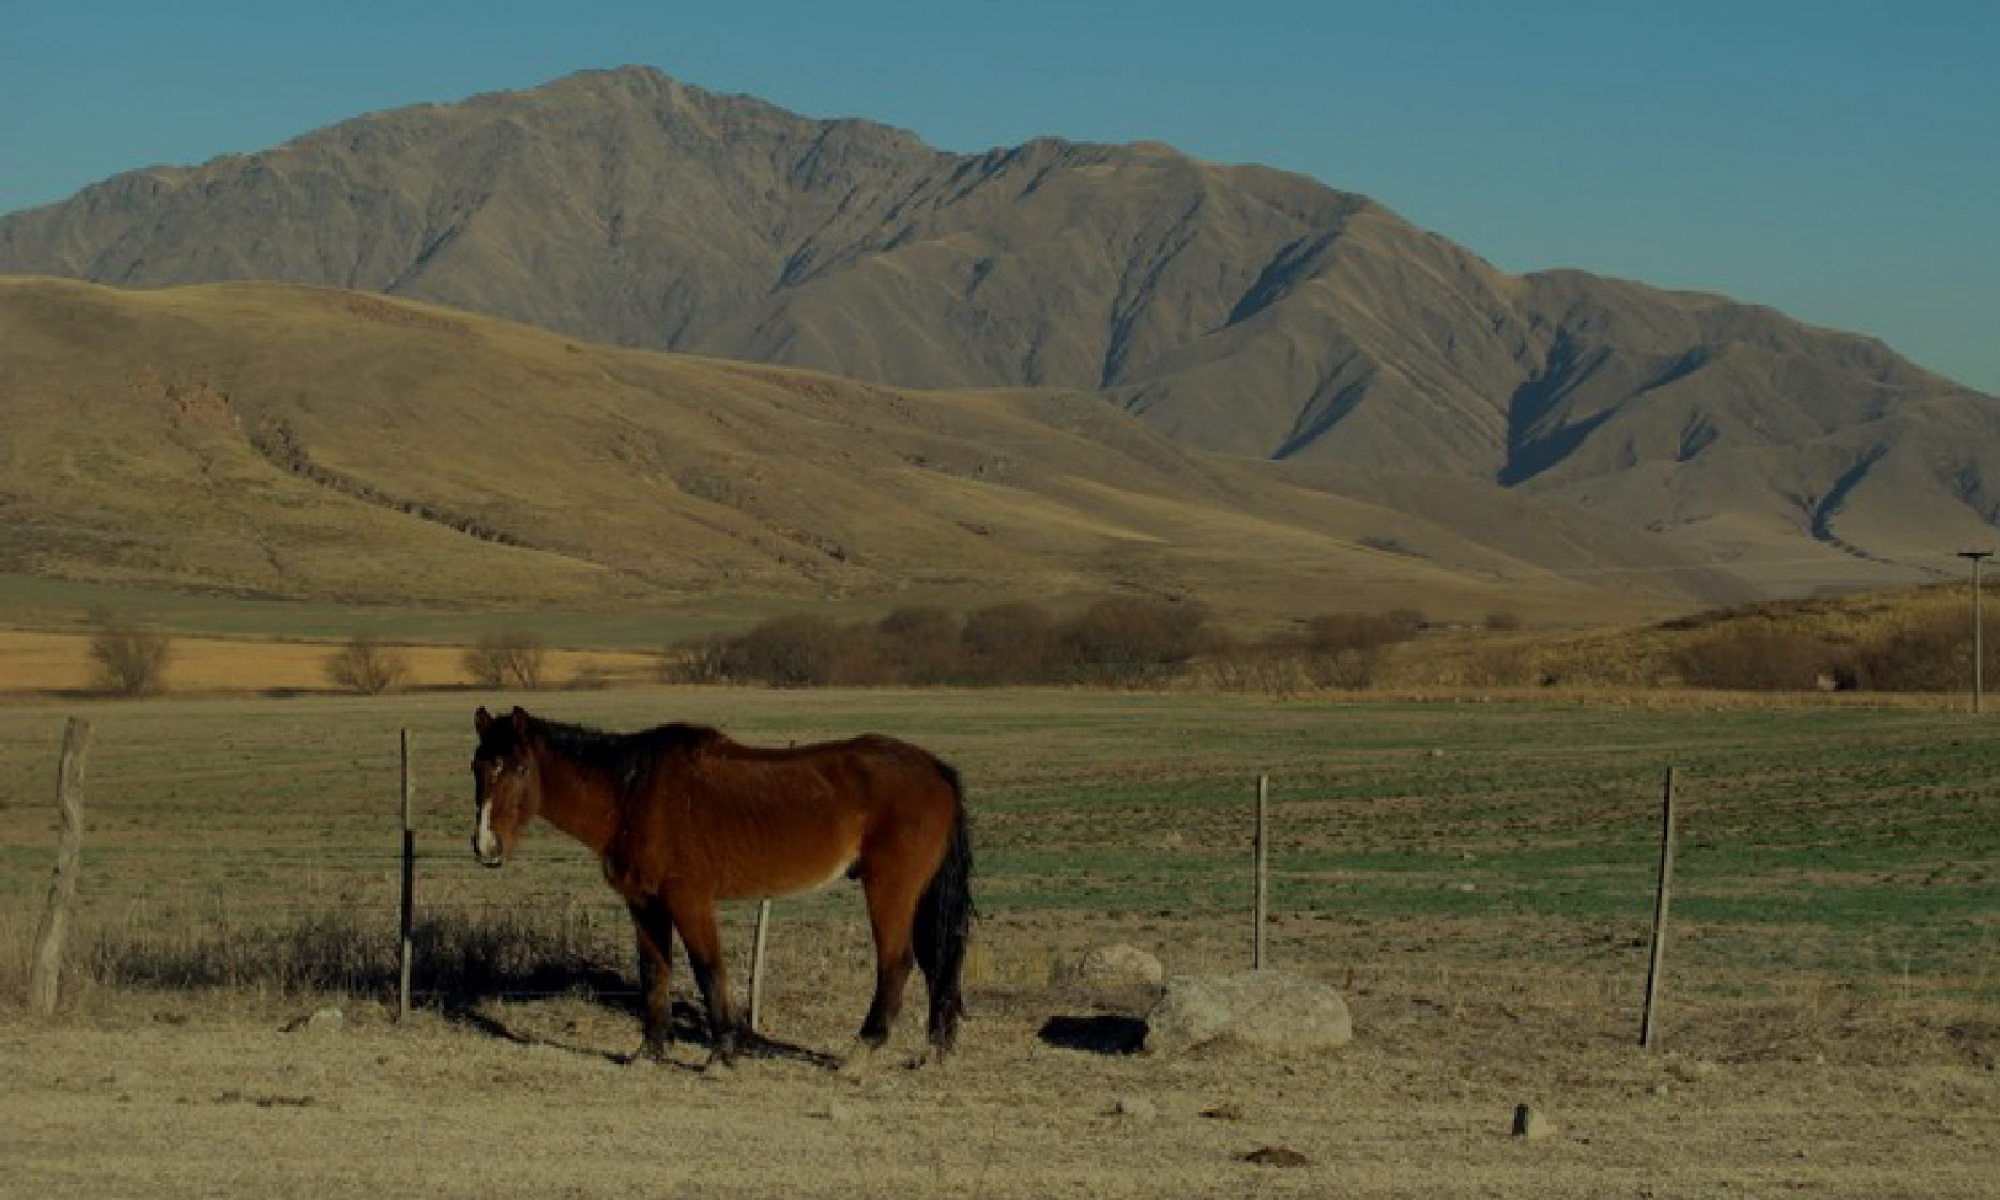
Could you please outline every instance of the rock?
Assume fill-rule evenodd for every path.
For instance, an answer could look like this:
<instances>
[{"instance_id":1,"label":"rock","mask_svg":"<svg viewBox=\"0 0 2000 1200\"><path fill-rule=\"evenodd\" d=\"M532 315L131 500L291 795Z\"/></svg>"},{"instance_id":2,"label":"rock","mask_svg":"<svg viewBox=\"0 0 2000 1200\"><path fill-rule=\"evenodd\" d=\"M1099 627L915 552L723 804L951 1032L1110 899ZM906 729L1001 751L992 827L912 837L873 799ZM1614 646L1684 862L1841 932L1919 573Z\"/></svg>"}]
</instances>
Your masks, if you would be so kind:
<instances>
[{"instance_id":1,"label":"rock","mask_svg":"<svg viewBox=\"0 0 2000 1200\"><path fill-rule=\"evenodd\" d=\"M1530 1105L1522 1104L1517 1106L1513 1117L1512 1136L1528 1140L1538 1140L1551 1136L1555 1131L1555 1125L1546 1114Z\"/></svg>"},{"instance_id":2,"label":"rock","mask_svg":"<svg viewBox=\"0 0 2000 1200\"><path fill-rule=\"evenodd\" d=\"M1076 982L1094 987L1159 986L1164 978L1163 966L1155 956L1130 945L1116 944L1091 949L1078 962L1073 973Z\"/></svg>"},{"instance_id":3,"label":"rock","mask_svg":"<svg viewBox=\"0 0 2000 1200\"><path fill-rule=\"evenodd\" d=\"M1292 1149L1276 1146L1266 1146L1242 1155L1242 1161L1258 1165L1275 1167L1292 1168L1308 1166L1311 1161L1302 1154Z\"/></svg>"},{"instance_id":4,"label":"rock","mask_svg":"<svg viewBox=\"0 0 2000 1200\"><path fill-rule=\"evenodd\" d=\"M1228 1043L1254 1048L1290 1052L1306 1052L1341 1046L1352 1040L1352 1019L1344 999L1330 987L1287 972L1252 971L1226 975L1178 976L1168 982L1164 993L1147 1018L1147 1033L1143 1048L1148 1054L1173 1055L1211 1043Z\"/></svg>"},{"instance_id":5,"label":"rock","mask_svg":"<svg viewBox=\"0 0 2000 1200\"><path fill-rule=\"evenodd\" d=\"M339 1007L326 1006L309 1013L295 1018L282 1027L284 1032L332 1032L341 1029L345 1023L345 1014Z\"/></svg>"},{"instance_id":6,"label":"rock","mask_svg":"<svg viewBox=\"0 0 2000 1200\"><path fill-rule=\"evenodd\" d=\"M1112 1108L1113 1115L1139 1119L1152 1119L1158 1116L1158 1106L1153 1102L1142 1097L1122 1096L1115 1101Z\"/></svg>"}]
</instances>

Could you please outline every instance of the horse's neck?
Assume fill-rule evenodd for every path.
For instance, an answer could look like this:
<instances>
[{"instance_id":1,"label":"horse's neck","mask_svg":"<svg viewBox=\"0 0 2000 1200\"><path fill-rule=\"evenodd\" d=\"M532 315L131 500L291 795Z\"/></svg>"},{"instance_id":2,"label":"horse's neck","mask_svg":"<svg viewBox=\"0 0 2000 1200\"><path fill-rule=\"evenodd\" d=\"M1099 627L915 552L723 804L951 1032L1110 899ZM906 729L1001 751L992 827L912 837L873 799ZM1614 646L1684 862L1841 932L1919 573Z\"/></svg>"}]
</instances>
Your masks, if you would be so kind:
<instances>
[{"instance_id":1,"label":"horse's neck","mask_svg":"<svg viewBox=\"0 0 2000 1200\"><path fill-rule=\"evenodd\" d=\"M599 854L603 853L616 833L620 818L615 789L609 777L560 758L544 760L540 816Z\"/></svg>"}]
</instances>

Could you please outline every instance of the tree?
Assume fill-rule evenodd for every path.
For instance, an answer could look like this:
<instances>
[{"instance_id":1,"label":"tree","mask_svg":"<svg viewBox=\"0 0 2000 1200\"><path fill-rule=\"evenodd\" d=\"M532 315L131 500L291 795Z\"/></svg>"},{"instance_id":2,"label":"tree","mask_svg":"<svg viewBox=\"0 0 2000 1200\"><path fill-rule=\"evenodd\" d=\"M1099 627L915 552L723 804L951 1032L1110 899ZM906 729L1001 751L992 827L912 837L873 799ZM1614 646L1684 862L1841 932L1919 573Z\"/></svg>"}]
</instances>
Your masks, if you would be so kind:
<instances>
[{"instance_id":1,"label":"tree","mask_svg":"<svg viewBox=\"0 0 2000 1200\"><path fill-rule=\"evenodd\" d=\"M89 648L96 683L103 689L118 695L132 697L154 694L163 688L165 670L172 651L171 637L163 632L136 626L122 613L100 612L92 617L96 627Z\"/></svg>"},{"instance_id":2,"label":"tree","mask_svg":"<svg viewBox=\"0 0 2000 1200\"><path fill-rule=\"evenodd\" d=\"M538 690L543 686L546 649L540 639L529 633L515 630L498 632L484 636L463 654L463 666L479 686L490 688L514 687L523 690Z\"/></svg>"},{"instance_id":3,"label":"tree","mask_svg":"<svg viewBox=\"0 0 2000 1200\"><path fill-rule=\"evenodd\" d=\"M365 695L376 695L396 687L407 677L410 668L408 658L399 650L385 645L372 635L357 635L329 657L324 666L325 675L335 686Z\"/></svg>"}]
</instances>

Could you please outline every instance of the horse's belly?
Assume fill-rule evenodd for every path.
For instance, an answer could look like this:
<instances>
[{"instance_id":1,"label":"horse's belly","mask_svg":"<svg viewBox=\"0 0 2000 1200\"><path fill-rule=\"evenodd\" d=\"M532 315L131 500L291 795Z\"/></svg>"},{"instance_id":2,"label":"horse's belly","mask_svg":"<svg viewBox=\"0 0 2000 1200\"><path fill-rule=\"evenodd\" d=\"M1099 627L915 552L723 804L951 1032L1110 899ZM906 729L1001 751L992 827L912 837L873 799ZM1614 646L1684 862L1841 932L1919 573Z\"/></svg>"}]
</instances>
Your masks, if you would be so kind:
<instances>
[{"instance_id":1,"label":"horse's belly","mask_svg":"<svg viewBox=\"0 0 2000 1200\"><path fill-rule=\"evenodd\" d=\"M851 847L838 845L819 849L813 853L755 863L747 863L727 873L722 881L722 899L764 899L820 889L845 877L858 859L859 848L858 844Z\"/></svg>"}]
</instances>

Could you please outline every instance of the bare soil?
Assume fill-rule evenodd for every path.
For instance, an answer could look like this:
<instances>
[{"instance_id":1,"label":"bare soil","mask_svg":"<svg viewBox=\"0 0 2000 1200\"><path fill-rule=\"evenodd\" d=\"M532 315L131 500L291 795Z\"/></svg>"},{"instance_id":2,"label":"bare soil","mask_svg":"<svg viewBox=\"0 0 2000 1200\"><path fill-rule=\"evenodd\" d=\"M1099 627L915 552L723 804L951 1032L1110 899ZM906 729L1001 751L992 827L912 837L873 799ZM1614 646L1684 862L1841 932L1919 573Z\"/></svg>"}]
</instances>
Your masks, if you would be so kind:
<instances>
[{"instance_id":1,"label":"bare soil","mask_svg":"<svg viewBox=\"0 0 2000 1200\"><path fill-rule=\"evenodd\" d=\"M1642 1052L1626 1014L1565 1002L1546 989L1438 987L1368 986L1350 992L1358 1037L1342 1050L1292 1058L1213 1048L1170 1061L1113 1051L1143 1005L1038 985L978 987L960 1053L943 1068L907 1066L920 1038L909 1017L875 1071L857 1081L829 1069L861 1007L850 986L781 991L765 1024L783 1052L704 1071L705 1047L685 1040L669 1065L627 1064L637 1025L618 1005L580 996L485 1004L453 1016L425 1010L399 1027L377 1003L347 1001L339 1028L284 1031L314 1004L170 993L104 995L52 1023L1 1011L0 1194L11 1197L571 1197L1239 1197L1252 1195L1386 1197L2000 1197L2000 1025L1975 1013L1833 1005L1808 1017L1706 1004L1678 1009L1667 1033L1683 1048ZM1520 1103L1545 1113L1554 1132L1530 1141L1510 1133Z\"/></svg>"}]
</instances>

